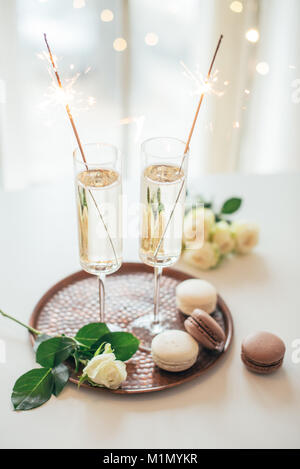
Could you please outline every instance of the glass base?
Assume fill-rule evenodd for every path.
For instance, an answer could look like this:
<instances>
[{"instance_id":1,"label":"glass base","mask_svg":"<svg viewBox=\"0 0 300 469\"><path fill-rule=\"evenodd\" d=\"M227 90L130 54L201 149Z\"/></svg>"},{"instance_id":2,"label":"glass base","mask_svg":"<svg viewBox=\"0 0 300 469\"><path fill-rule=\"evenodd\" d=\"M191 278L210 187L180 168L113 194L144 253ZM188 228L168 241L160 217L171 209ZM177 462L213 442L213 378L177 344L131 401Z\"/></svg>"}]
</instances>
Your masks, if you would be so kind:
<instances>
[{"instance_id":1,"label":"glass base","mask_svg":"<svg viewBox=\"0 0 300 469\"><path fill-rule=\"evenodd\" d=\"M128 326L129 330L140 340L140 349L148 352L151 351L151 346L153 338L158 334L168 328L163 322L155 323L153 321L153 314L146 314L132 321Z\"/></svg>"},{"instance_id":2,"label":"glass base","mask_svg":"<svg viewBox=\"0 0 300 469\"><path fill-rule=\"evenodd\" d=\"M122 258L118 258L116 263L112 261L110 262L103 262L105 263L97 262L86 262L82 259L80 259L80 264L82 268L82 269L91 274L99 276L100 274L110 275L117 271L120 267L122 263Z\"/></svg>"},{"instance_id":3,"label":"glass base","mask_svg":"<svg viewBox=\"0 0 300 469\"><path fill-rule=\"evenodd\" d=\"M141 261L147 265L154 267L167 267L172 265L177 262L181 254L177 254L172 256L165 257L167 256L160 256L154 257L154 253L148 253L141 250L140 249L139 256L141 260Z\"/></svg>"}]
</instances>

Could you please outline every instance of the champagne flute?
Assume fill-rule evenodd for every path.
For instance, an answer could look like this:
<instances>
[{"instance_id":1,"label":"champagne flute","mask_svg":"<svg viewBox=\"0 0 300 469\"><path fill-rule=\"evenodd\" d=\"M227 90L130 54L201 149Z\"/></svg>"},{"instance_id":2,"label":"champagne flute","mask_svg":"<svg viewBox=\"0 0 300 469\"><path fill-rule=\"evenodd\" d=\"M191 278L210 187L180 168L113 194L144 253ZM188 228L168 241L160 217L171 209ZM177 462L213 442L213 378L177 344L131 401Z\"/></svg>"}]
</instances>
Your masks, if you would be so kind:
<instances>
[{"instance_id":1,"label":"champagne flute","mask_svg":"<svg viewBox=\"0 0 300 469\"><path fill-rule=\"evenodd\" d=\"M99 301L99 312L100 322L105 322L105 278L119 269L122 263L122 199L121 160L119 151L115 146L101 142L82 145L86 162L83 161L78 148L73 153L75 176L79 241L80 264L85 271L98 277ZM111 330L118 329L114 324L108 325Z\"/></svg>"},{"instance_id":2,"label":"champagne flute","mask_svg":"<svg viewBox=\"0 0 300 469\"><path fill-rule=\"evenodd\" d=\"M140 245L139 254L142 262L154 268L154 309L153 314L147 314L136 319L130 324L132 331L141 339L141 347L146 350L150 350L153 337L163 330L167 326L160 320L159 309L160 283L163 267L171 266L179 259L182 248L182 239L186 185L186 177L188 152L185 153L185 143L175 138L162 137L149 139L143 142L141 149L144 162L141 181Z\"/></svg>"}]
</instances>

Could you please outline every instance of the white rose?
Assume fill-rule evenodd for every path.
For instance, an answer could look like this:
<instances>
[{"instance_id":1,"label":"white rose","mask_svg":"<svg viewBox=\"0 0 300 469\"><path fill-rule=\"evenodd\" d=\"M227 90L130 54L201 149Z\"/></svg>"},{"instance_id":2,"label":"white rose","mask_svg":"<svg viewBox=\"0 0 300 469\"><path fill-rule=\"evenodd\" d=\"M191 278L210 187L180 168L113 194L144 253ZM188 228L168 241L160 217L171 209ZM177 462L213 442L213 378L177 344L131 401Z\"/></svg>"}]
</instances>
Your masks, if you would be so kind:
<instances>
[{"instance_id":1,"label":"white rose","mask_svg":"<svg viewBox=\"0 0 300 469\"><path fill-rule=\"evenodd\" d=\"M183 236L185 244L188 249L195 249L199 248L203 245L204 241L208 240L212 226L214 225L215 219L214 212L213 214L212 210L201 207L199 208L190 210L186 216L184 220L184 225Z\"/></svg>"},{"instance_id":2,"label":"white rose","mask_svg":"<svg viewBox=\"0 0 300 469\"><path fill-rule=\"evenodd\" d=\"M92 382L100 386L104 386L111 389L116 389L120 386L122 382L126 380L127 376L126 365L121 361L116 359L114 353L110 352L111 349L110 344L106 344L104 353L96 356L91 359L83 370L83 376L87 376Z\"/></svg>"},{"instance_id":3,"label":"white rose","mask_svg":"<svg viewBox=\"0 0 300 469\"><path fill-rule=\"evenodd\" d=\"M226 221L218 221L214 226L212 230L212 241L218 245L220 250L221 254L226 254L230 252L234 249L235 243L235 241L229 225Z\"/></svg>"},{"instance_id":4,"label":"white rose","mask_svg":"<svg viewBox=\"0 0 300 469\"><path fill-rule=\"evenodd\" d=\"M250 222L242 221L238 221L233 223L231 228L235 241L235 249L237 253L244 254L248 253L252 250L254 246L256 246L259 240L259 227L255 224Z\"/></svg>"},{"instance_id":5,"label":"white rose","mask_svg":"<svg viewBox=\"0 0 300 469\"><path fill-rule=\"evenodd\" d=\"M184 252L183 259L188 263L202 270L207 270L211 268L216 266L220 258L220 251L218 245L214 243L205 242L201 248L197 250L189 250Z\"/></svg>"}]
</instances>

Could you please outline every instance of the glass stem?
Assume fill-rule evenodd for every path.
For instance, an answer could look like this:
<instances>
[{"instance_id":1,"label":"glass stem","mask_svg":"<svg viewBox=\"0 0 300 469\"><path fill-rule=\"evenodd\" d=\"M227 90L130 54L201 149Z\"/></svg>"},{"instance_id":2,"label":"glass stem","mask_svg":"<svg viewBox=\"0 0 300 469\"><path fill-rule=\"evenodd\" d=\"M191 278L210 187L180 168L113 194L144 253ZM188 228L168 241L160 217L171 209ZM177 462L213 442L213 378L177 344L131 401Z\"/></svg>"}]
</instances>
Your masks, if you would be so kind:
<instances>
[{"instance_id":1,"label":"glass stem","mask_svg":"<svg viewBox=\"0 0 300 469\"><path fill-rule=\"evenodd\" d=\"M103 273L102 273L98 276L99 290L99 312L100 322L105 322L105 279L106 275Z\"/></svg>"},{"instance_id":2,"label":"glass stem","mask_svg":"<svg viewBox=\"0 0 300 469\"><path fill-rule=\"evenodd\" d=\"M163 268L159 266L160 267L154 267L154 310L153 325L158 325L160 321L159 314L159 308L160 288L160 279L162 274Z\"/></svg>"}]
</instances>

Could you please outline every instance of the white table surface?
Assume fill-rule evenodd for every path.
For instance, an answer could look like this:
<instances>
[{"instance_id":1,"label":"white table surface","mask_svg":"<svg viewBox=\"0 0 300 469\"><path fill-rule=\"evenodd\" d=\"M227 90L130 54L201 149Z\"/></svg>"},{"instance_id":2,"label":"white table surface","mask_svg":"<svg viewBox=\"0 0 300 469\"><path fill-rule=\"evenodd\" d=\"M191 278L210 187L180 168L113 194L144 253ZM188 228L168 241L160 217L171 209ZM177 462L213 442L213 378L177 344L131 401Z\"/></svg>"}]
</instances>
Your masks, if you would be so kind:
<instances>
[{"instance_id":1,"label":"white table surface","mask_svg":"<svg viewBox=\"0 0 300 469\"><path fill-rule=\"evenodd\" d=\"M6 361L0 364L0 448L219 448L300 447L300 365L292 362L292 341L300 337L300 297L299 293L300 225L299 215L300 175L256 176L221 175L200 178L196 185L202 193L220 202L227 196L242 195L246 200L239 216L257 221L261 227L261 242L253 254L226 261L216 270L206 273L201 273L182 265L177 267L213 282L231 308L235 326L234 341L226 357L214 368L194 381L168 391L136 396L121 396L81 389L69 384L58 399L53 397L46 405L28 412L13 412L10 400L11 390L16 379L22 374L35 366L33 352L29 343L27 331L7 320L0 318L0 338L6 349ZM72 184L57 183L52 185L38 186L17 192L0 192L1 227L0 232L0 308L27 321L36 302L47 289L63 277L79 269L77 247L77 237ZM240 343L247 334L256 330L269 330L280 335L286 343L287 349L284 367L273 375L263 377L248 372L240 361ZM125 240L125 260L137 260L137 240ZM137 197L137 184L129 184L129 201Z\"/></svg>"}]
</instances>

